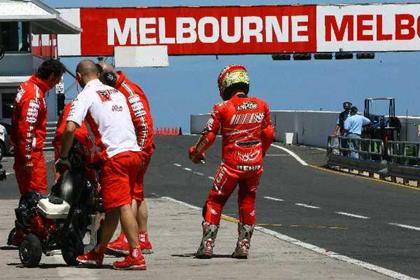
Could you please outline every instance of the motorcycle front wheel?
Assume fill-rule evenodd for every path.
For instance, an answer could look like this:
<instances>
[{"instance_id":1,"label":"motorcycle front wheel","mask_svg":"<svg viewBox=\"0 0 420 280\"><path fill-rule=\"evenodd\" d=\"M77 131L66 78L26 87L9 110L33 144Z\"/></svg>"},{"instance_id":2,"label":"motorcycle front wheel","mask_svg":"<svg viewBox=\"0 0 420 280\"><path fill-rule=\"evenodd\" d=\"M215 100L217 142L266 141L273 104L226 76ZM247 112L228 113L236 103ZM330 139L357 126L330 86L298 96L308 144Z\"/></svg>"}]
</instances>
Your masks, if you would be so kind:
<instances>
[{"instance_id":1,"label":"motorcycle front wheel","mask_svg":"<svg viewBox=\"0 0 420 280\"><path fill-rule=\"evenodd\" d=\"M79 263L76 259L76 258L84 253L84 247L83 242L79 235L73 230L71 230L66 234L66 238L63 241L61 248L62 255L64 260L67 264L71 266L75 266L79 264Z\"/></svg>"}]
</instances>

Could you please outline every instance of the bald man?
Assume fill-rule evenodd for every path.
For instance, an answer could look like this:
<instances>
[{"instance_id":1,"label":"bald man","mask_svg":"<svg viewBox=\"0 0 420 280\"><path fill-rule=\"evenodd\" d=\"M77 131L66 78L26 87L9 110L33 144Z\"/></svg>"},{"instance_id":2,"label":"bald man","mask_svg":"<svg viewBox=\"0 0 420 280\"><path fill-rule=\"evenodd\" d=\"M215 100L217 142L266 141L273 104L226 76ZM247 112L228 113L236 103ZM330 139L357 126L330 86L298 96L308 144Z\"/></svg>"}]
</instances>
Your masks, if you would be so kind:
<instances>
[{"instance_id":1,"label":"bald man","mask_svg":"<svg viewBox=\"0 0 420 280\"><path fill-rule=\"evenodd\" d=\"M139 167L140 177L138 182L141 187L141 193L138 195L143 199L138 201L133 200L132 206L133 210L136 215L139 231L139 240L143 255L152 253L152 245L149 239L147 227L148 216L147 205L144 199L144 188L143 181L154 150L153 139L153 122L149 102L144 92L139 86L128 79L122 71L115 71L111 64L104 62L99 62L98 65L101 72L99 77L102 82L119 90L125 96L129 106L137 137L137 142L145 156L145 161L143 165ZM129 249L129 245L122 230L117 239L108 244L108 250L112 252L127 254Z\"/></svg>"},{"instance_id":2,"label":"bald man","mask_svg":"<svg viewBox=\"0 0 420 280\"><path fill-rule=\"evenodd\" d=\"M102 84L98 78L98 68L92 60L83 60L78 64L76 72L77 80L83 89L73 101L62 140L61 154L60 158L56 163L56 170L63 170L65 166L69 167L68 157L76 128L81 126L84 119L94 135L96 144L99 151L99 157L102 161L100 177L101 193L106 213L99 242L91 251L76 258L80 263L102 265L105 251L108 243L113 236L119 220L123 229L126 234L130 248L129 253L124 260L114 262L112 266L116 269L145 270L146 266L137 236L138 228L135 217L131 208L131 201L137 198L132 195L136 193L138 186L138 167L143 161L137 141L134 127L126 100L123 94L114 88Z\"/></svg>"}]
</instances>

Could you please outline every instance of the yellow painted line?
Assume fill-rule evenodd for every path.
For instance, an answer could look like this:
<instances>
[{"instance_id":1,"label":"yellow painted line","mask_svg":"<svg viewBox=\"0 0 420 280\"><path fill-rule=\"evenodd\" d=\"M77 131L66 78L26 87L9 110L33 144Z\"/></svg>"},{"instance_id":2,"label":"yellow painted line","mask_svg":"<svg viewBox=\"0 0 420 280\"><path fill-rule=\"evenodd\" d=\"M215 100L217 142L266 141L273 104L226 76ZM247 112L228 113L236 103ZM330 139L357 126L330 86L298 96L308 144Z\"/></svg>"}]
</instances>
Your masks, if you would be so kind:
<instances>
[{"instance_id":1,"label":"yellow painted line","mask_svg":"<svg viewBox=\"0 0 420 280\"><path fill-rule=\"evenodd\" d=\"M270 226L273 227L282 227L285 225L279 224L263 223L259 223L255 225L259 226L264 227Z\"/></svg>"},{"instance_id":2,"label":"yellow painted line","mask_svg":"<svg viewBox=\"0 0 420 280\"><path fill-rule=\"evenodd\" d=\"M281 224L259 223L260 224L256 224L256 226L265 227L280 227L299 228L322 229L329 229L342 230L346 230L349 228L343 226L335 225L329 226L331 225L301 225L297 224L285 225ZM222 214L221 218L225 221L233 223L239 223L239 220L233 217L232 217Z\"/></svg>"},{"instance_id":3,"label":"yellow painted line","mask_svg":"<svg viewBox=\"0 0 420 280\"><path fill-rule=\"evenodd\" d=\"M340 171L330 169L323 167L318 166L309 164L308 166L318 170L335 174L344 176L353 177L364 178L362 179L373 181L375 182L388 184L393 186L405 188L413 190L420 191L420 188L408 186L406 185L379 179L370 177L360 176L356 174L352 174Z\"/></svg>"},{"instance_id":4,"label":"yellow painted line","mask_svg":"<svg viewBox=\"0 0 420 280\"><path fill-rule=\"evenodd\" d=\"M221 217L223 220L234 223L239 223L239 220L233 217L228 216L223 214Z\"/></svg>"},{"instance_id":5,"label":"yellow painted line","mask_svg":"<svg viewBox=\"0 0 420 280\"><path fill-rule=\"evenodd\" d=\"M284 227L297 228L301 228L318 229L332 229L343 230L347 230L348 228L343 226L335 225L329 226L331 225L314 225L296 224L292 224Z\"/></svg>"}]
</instances>

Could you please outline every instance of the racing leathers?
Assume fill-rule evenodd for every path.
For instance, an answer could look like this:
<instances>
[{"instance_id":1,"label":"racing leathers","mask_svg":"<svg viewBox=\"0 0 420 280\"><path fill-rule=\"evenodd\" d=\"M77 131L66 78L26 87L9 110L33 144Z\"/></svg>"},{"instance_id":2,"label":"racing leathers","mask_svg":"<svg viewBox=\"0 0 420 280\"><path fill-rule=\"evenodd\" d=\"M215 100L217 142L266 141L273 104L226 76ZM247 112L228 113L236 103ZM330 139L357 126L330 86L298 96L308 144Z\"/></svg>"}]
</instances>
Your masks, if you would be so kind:
<instances>
[{"instance_id":1,"label":"racing leathers","mask_svg":"<svg viewBox=\"0 0 420 280\"><path fill-rule=\"evenodd\" d=\"M47 109L44 97L46 92L50 87L45 81L33 75L29 80L21 84L14 102L12 118L11 133L11 141L14 148L14 157L15 159L14 168L20 192L22 194L32 191L43 193L47 193L47 180L46 165L43 153L44 141L45 141L47 120Z\"/></svg>"},{"instance_id":2,"label":"racing leathers","mask_svg":"<svg viewBox=\"0 0 420 280\"><path fill-rule=\"evenodd\" d=\"M118 78L114 87L122 93L123 93L126 98L129 105L130 111L134 124L138 140L138 144L143 152L152 155L154 149L153 140L153 123L150 106L147 98L143 90L139 86L128 79L123 72L117 70Z\"/></svg>"},{"instance_id":3,"label":"racing leathers","mask_svg":"<svg viewBox=\"0 0 420 280\"><path fill-rule=\"evenodd\" d=\"M222 162L218 168L213 182L213 186L208 195L203 211L204 220L206 224L219 225L223 207L236 186L239 185L238 202L240 223L251 225L255 224L255 203L256 191L263 169L263 159L266 152L273 140L274 130L271 122L268 104L255 97L249 97L240 93L226 101L214 106L211 116L197 144L191 147L189 152L192 160L196 162L204 158L204 153L214 141L220 128L222 136Z\"/></svg>"},{"instance_id":4,"label":"racing leathers","mask_svg":"<svg viewBox=\"0 0 420 280\"><path fill-rule=\"evenodd\" d=\"M137 138L137 142L144 155L144 161L140 168L139 183L142 190L143 186L144 177L154 151L153 136L153 122L149 102L143 90L139 86L128 79L123 72L117 70L118 78L114 87L126 97L130 112L133 122ZM144 192L140 195L144 198Z\"/></svg>"},{"instance_id":5,"label":"racing leathers","mask_svg":"<svg viewBox=\"0 0 420 280\"><path fill-rule=\"evenodd\" d=\"M82 125L76 129L74 137L80 145L79 146L80 150L83 155L86 164L93 164L98 163L99 159L96 156L95 145L92 138L89 134L89 132L85 122L82 122ZM52 142L54 149L55 162L59 159L61 150L62 141L62 137L65 130L68 115L69 115L72 105L71 101L70 103L66 104L58 120L54 139ZM91 183L96 183L96 175L95 170L86 166L86 175L89 179ZM56 173L56 182L59 177L59 173Z\"/></svg>"},{"instance_id":6,"label":"racing leathers","mask_svg":"<svg viewBox=\"0 0 420 280\"><path fill-rule=\"evenodd\" d=\"M61 143L62 138L66 125L67 118L69 114L71 109L72 103L66 104L58 120L54 139L52 143L54 148L55 156L55 161L59 160L60 155ZM88 151L93 144L90 139L88 130L84 121L81 126L76 129L74 137L84 148ZM90 157L90 154L86 153L86 155Z\"/></svg>"}]
</instances>

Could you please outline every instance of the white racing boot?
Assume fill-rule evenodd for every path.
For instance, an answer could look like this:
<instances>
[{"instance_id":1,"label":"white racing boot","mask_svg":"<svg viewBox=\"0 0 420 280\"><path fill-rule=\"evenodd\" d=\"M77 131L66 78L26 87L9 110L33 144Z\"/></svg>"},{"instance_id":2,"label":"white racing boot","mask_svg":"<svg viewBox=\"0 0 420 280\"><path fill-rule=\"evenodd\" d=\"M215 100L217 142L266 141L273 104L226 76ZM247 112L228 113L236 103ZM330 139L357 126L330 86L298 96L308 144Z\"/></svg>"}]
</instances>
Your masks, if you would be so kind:
<instances>
[{"instance_id":1,"label":"white racing boot","mask_svg":"<svg viewBox=\"0 0 420 280\"><path fill-rule=\"evenodd\" d=\"M239 223L238 226L238 239L237 244L235 250L232 255L233 258L243 259L247 259L250 246L250 243L254 229L254 225L251 225Z\"/></svg>"},{"instance_id":2,"label":"white racing boot","mask_svg":"<svg viewBox=\"0 0 420 280\"><path fill-rule=\"evenodd\" d=\"M205 259L211 258L213 254L213 249L218 230L219 226L214 224L210 224L206 222L202 223L203 232L203 236L199 247L196 253L196 258Z\"/></svg>"}]
</instances>

